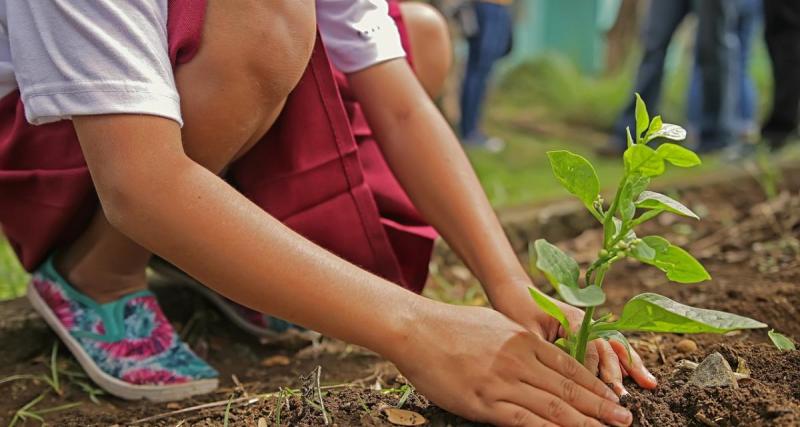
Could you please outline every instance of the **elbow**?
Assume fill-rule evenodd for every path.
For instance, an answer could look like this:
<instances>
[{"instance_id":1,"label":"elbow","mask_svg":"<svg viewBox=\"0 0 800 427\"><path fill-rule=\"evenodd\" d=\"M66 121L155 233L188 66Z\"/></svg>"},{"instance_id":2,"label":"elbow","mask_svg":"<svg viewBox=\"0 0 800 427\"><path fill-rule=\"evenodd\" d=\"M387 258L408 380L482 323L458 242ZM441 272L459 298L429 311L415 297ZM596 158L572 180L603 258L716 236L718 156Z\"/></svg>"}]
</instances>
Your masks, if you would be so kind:
<instances>
[{"instance_id":1,"label":"elbow","mask_svg":"<svg viewBox=\"0 0 800 427\"><path fill-rule=\"evenodd\" d=\"M138 185L133 181L125 181L119 182L115 180L110 182L106 181L96 184L98 196L102 210L109 224L122 233L130 236L132 231L136 229L134 225L136 219L142 218L142 211L143 206L142 199L147 190Z\"/></svg>"},{"instance_id":2,"label":"elbow","mask_svg":"<svg viewBox=\"0 0 800 427\"><path fill-rule=\"evenodd\" d=\"M95 184L102 209L108 221L114 228L133 239L137 240L137 232L153 224L154 220L153 216L158 214L160 208L169 204L173 197L169 191L181 167L188 163L188 158L186 162L171 162L169 166L161 164L157 167L130 167L123 165L113 168L113 172L95 177Z\"/></svg>"}]
</instances>

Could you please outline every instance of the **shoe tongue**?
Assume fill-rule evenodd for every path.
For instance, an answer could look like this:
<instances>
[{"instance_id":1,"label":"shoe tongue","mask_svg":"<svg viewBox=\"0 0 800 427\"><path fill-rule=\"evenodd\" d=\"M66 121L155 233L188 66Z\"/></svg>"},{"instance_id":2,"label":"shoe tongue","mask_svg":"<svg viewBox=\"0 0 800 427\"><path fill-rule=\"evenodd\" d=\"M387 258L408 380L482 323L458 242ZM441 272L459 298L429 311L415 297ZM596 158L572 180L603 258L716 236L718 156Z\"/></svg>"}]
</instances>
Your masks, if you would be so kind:
<instances>
[{"instance_id":1,"label":"shoe tongue","mask_svg":"<svg viewBox=\"0 0 800 427\"><path fill-rule=\"evenodd\" d=\"M68 298L80 304L97 313L102 321L103 334L86 331L75 331L74 334L108 342L114 342L125 338L125 309L130 301L137 298L148 297L155 299L155 295L150 290L143 290L131 293L111 302L99 303L73 286L55 269L52 255L42 266L39 271L45 277L58 285L65 293ZM156 303L155 309L159 309Z\"/></svg>"}]
</instances>

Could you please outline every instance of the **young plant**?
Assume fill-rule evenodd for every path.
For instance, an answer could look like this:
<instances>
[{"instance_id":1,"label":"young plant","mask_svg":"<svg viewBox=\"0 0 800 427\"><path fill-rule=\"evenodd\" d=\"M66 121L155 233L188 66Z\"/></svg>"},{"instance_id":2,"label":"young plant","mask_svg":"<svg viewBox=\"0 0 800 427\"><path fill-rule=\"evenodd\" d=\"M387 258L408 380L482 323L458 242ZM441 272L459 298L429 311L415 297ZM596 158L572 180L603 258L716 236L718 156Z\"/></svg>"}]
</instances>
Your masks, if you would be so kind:
<instances>
[{"instance_id":1,"label":"young plant","mask_svg":"<svg viewBox=\"0 0 800 427\"><path fill-rule=\"evenodd\" d=\"M600 185L595 169L585 158L567 151L553 151L548 153L554 175L563 186L580 200L603 227L603 245L596 259L587 269L582 286L578 263L546 240L535 241L530 249L532 267L542 272L552 285L561 299L571 305L585 308L585 315L579 329L575 333L564 314L554 302L536 289L530 288L531 296L542 309L560 322L568 335L555 343L582 363L584 359L588 342L596 339L617 340L630 348L622 332L642 331L680 333L724 333L734 330L767 327L762 323L745 317L718 311L690 307L653 293L640 294L626 303L620 316L614 319L610 313L597 319L592 318L596 308L605 302L606 296L602 288L605 275L614 263L625 258L632 258L662 270L670 281L685 284L702 282L710 279L710 275L700 263L686 251L659 236L638 237L634 229L664 213L668 213L699 219L688 207L665 195L646 190L651 181L665 172L665 163L686 168L701 164L699 157L689 149L667 141L656 148L647 145L657 139L680 141L686 138L686 131L678 125L663 123L660 115L650 119L645 104L637 93L635 110L636 128L634 135L627 129L627 148L623 155L624 173L613 200L607 208L599 193Z\"/></svg>"}]
</instances>

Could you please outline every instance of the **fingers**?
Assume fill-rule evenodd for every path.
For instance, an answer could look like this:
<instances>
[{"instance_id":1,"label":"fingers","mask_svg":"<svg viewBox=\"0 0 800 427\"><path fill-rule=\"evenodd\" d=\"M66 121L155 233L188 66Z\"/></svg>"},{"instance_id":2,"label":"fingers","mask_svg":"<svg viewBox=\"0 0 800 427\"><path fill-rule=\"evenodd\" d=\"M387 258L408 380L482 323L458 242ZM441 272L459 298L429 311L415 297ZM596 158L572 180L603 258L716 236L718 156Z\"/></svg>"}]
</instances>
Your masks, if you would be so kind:
<instances>
[{"instance_id":1,"label":"fingers","mask_svg":"<svg viewBox=\"0 0 800 427\"><path fill-rule=\"evenodd\" d=\"M622 383L623 375L621 370L620 359L611 346L608 341L600 339L595 341L597 349L599 353L600 363L599 372L600 370L600 378L607 384L611 384L612 388L617 395L621 396L627 393ZM627 359L627 355L623 356Z\"/></svg>"},{"instance_id":2,"label":"fingers","mask_svg":"<svg viewBox=\"0 0 800 427\"><path fill-rule=\"evenodd\" d=\"M600 360L601 362L599 349L595 341L591 343L587 346L587 350L585 356L584 365L589 371L593 375L597 377Z\"/></svg>"},{"instance_id":3,"label":"fingers","mask_svg":"<svg viewBox=\"0 0 800 427\"><path fill-rule=\"evenodd\" d=\"M554 371L550 374L544 377L549 377L549 389L558 389L558 391L546 389L540 386L526 384L523 392L514 394L508 401L526 408L537 415L561 426L568 427L603 427L602 421L614 426L628 426L632 421L632 414L624 408L620 407L608 400L599 397L589 392L568 379L558 376Z\"/></svg>"},{"instance_id":4,"label":"fingers","mask_svg":"<svg viewBox=\"0 0 800 427\"><path fill-rule=\"evenodd\" d=\"M604 383L575 360L553 345L548 343L535 346L535 352L538 359L546 366L562 376L567 378L600 397L610 400L615 403L619 401L616 395Z\"/></svg>"},{"instance_id":5,"label":"fingers","mask_svg":"<svg viewBox=\"0 0 800 427\"><path fill-rule=\"evenodd\" d=\"M617 355L623 367L638 385L646 389L654 389L657 385L657 380L647 369L644 365L640 357L635 351L631 351L631 360L629 363L626 346L618 341L613 340L609 342L612 348Z\"/></svg>"},{"instance_id":6,"label":"fingers","mask_svg":"<svg viewBox=\"0 0 800 427\"><path fill-rule=\"evenodd\" d=\"M508 402L499 402L491 409L491 418L486 420L494 425L502 426L525 427L559 427L559 425L550 422L532 412L524 407Z\"/></svg>"}]
</instances>

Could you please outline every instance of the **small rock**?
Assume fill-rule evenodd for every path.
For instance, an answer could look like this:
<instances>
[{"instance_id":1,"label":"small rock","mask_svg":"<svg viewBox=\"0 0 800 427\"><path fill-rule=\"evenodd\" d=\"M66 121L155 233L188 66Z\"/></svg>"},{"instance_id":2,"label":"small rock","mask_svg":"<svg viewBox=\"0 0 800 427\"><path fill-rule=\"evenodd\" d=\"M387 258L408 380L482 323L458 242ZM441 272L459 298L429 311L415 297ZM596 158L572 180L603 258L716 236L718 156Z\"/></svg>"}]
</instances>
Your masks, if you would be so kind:
<instances>
[{"instance_id":1,"label":"small rock","mask_svg":"<svg viewBox=\"0 0 800 427\"><path fill-rule=\"evenodd\" d=\"M677 343L676 348L682 353L691 353L697 351L698 347L696 343L692 340L688 339L683 339Z\"/></svg>"},{"instance_id":2,"label":"small rock","mask_svg":"<svg viewBox=\"0 0 800 427\"><path fill-rule=\"evenodd\" d=\"M720 353L716 352L709 356L698 365L689 379L689 383L701 387L723 387L728 386L734 388L738 388L738 384L733 371L726 359Z\"/></svg>"},{"instance_id":3,"label":"small rock","mask_svg":"<svg viewBox=\"0 0 800 427\"><path fill-rule=\"evenodd\" d=\"M694 370L697 368L698 364L695 362L687 360L683 359L685 360L679 360L676 364L676 368L680 370Z\"/></svg>"},{"instance_id":4,"label":"small rock","mask_svg":"<svg viewBox=\"0 0 800 427\"><path fill-rule=\"evenodd\" d=\"M266 367L282 366L286 366L290 364L291 360L287 356L283 355L274 355L266 358L261 361L261 366Z\"/></svg>"}]
</instances>

